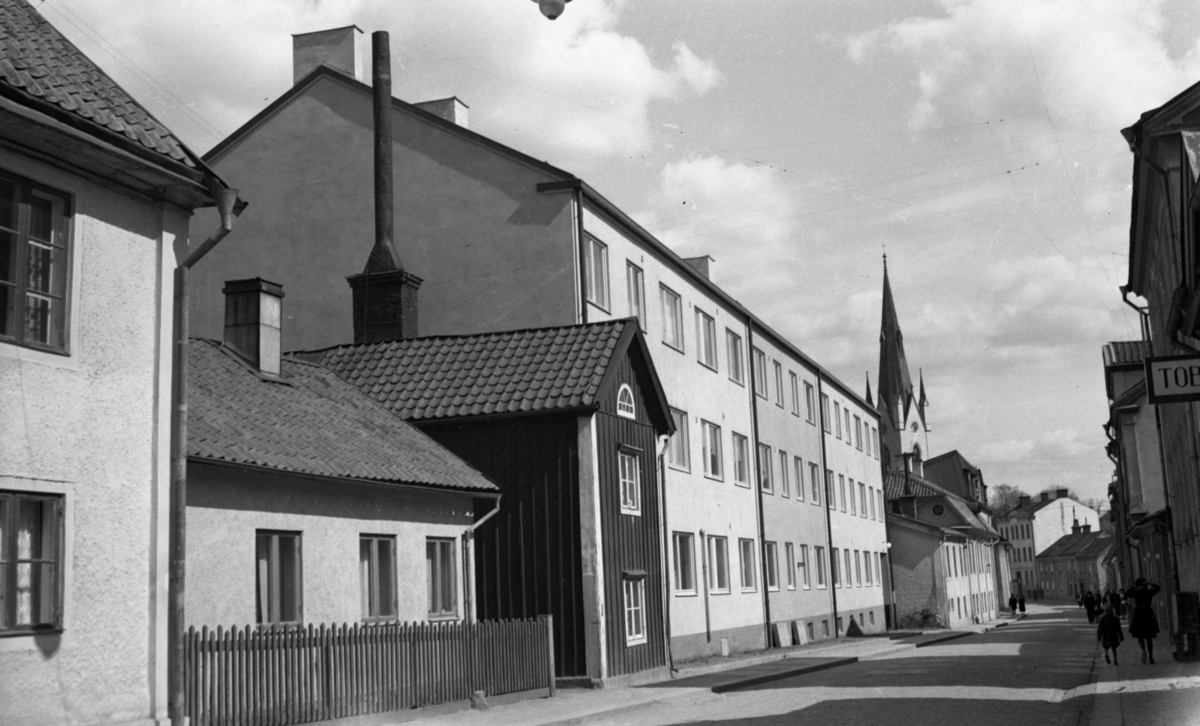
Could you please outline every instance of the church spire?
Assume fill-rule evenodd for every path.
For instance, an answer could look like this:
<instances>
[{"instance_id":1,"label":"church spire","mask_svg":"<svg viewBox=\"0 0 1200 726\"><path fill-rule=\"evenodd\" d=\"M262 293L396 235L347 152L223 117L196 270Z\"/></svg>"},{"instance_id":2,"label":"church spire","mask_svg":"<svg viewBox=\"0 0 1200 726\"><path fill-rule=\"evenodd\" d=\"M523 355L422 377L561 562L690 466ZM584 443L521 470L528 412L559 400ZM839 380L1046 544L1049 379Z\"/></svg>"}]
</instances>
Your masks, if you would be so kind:
<instances>
[{"instance_id":1,"label":"church spire","mask_svg":"<svg viewBox=\"0 0 1200 726\"><path fill-rule=\"evenodd\" d=\"M903 339L893 298L886 262L886 253L884 259L883 301L880 340L880 352L878 382L878 408L880 412L889 414L898 424L902 425L907 415L912 394L912 386L903 344Z\"/></svg>"},{"instance_id":2,"label":"church spire","mask_svg":"<svg viewBox=\"0 0 1200 726\"><path fill-rule=\"evenodd\" d=\"M865 396L868 406L873 407L875 406L872 396L870 380L869 376L869 372L865 372L866 384L866 394Z\"/></svg>"},{"instance_id":3,"label":"church spire","mask_svg":"<svg viewBox=\"0 0 1200 726\"><path fill-rule=\"evenodd\" d=\"M929 405L925 390L923 379L923 369L919 369L919 397L917 403L917 408L923 427L928 431L928 426L926 422L925 410Z\"/></svg>"}]
</instances>

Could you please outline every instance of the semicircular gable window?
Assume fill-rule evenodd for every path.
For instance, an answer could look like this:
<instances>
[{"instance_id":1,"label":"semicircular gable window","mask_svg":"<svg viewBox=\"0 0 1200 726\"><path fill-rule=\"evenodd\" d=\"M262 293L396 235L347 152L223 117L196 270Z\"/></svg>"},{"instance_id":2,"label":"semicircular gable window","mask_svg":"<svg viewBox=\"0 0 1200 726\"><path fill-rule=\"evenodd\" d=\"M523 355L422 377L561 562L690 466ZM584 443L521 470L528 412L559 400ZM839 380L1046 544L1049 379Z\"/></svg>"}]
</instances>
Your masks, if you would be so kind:
<instances>
[{"instance_id":1,"label":"semicircular gable window","mask_svg":"<svg viewBox=\"0 0 1200 726\"><path fill-rule=\"evenodd\" d=\"M617 396L617 411L620 416L633 419L636 418L636 412L634 399L631 388L628 384L622 384L619 389Z\"/></svg>"}]
</instances>

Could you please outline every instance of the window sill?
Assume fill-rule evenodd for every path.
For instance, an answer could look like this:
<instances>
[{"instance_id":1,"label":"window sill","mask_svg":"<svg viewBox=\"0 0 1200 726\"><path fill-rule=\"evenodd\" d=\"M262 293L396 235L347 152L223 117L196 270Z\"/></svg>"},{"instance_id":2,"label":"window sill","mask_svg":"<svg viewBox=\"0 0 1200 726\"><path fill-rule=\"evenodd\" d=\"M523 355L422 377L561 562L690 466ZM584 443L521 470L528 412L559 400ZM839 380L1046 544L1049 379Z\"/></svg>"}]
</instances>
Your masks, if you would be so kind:
<instances>
[{"instance_id":1,"label":"window sill","mask_svg":"<svg viewBox=\"0 0 1200 726\"><path fill-rule=\"evenodd\" d=\"M643 645L648 642L646 636L640 636L640 637L629 639L627 639L626 644L628 646Z\"/></svg>"},{"instance_id":2,"label":"window sill","mask_svg":"<svg viewBox=\"0 0 1200 726\"><path fill-rule=\"evenodd\" d=\"M697 597L698 595L697 591L693 590L688 591L677 591L673 593L675 597Z\"/></svg>"},{"instance_id":3,"label":"window sill","mask_svg":"<svg viewBox=\"0 0 1200 726\"><path fill-rule=\"evenodd\" d=\"M751 487L750 482L746 482L734 481L735 486L736 486L748 489Z\"/></svg>"},{"instance_id":4,"label":"window sill","mask_svg":"<svg viewBox=\"0 0 1200 726\"><path fill-rule=\"evenodd\" d=\"M621 515L641 517L641 513L640 509L635 510L622 507L621 511Z\"/></svg>"},{"instance_id":5,"label":"window sill","mask_svg":"<svg viewBox=\"0 0 1200 726\"><path fill-rule=\"evenodd\" d=\"M703 367L715 373L719 373L718 368L705 362L701 360L696 361Z\"/></svg>"},{"instance_id":6,"label":"window sill","mask_svg":"<svg viewBox=\"0 0 1200 726\"><path fill-rule=\"evenodd\" d=\"M728 589L721 590L710 590L710 595L730 595L731 591Z\"/></svg>"},{"instance_id":7,"label":"window sill","mask_svg":"<svg viewBox=\"0 0 1200 726\"><path fill-rule=\"evenodd\" d=\"M0 631L0 638L37 637L37 636L60 635L65 632L64 628L57 626L44 626L40 627L26 628Z\"/></svg>"},{"instance_id":8,"label":"window sill","mask_svg":"<svg viewBox=\"0 0 1200 726\"><path fill-rule=\"evenodd\" d=\"M461 620L461 617L456 613L451 614L427 614L427 622L453 622Z\"/></svg>"},{"instance_id":9,"label":"window sill","mask_svg":"<svg viewBox=\"0 0 1200 726\"><path fill-rule=\"evenodd\" d=\"M683 466L674 464L668 463L668 468L672 470L687 473L691 473L690 465Z\"/></svg>"},{"instance_id":10,"label":"window sill","mask_svg":"<svg viewBox=\"0 0 1200 726\"><path fill-rule=\"evenodd\" d=\"M685 352L684 348L675 345L663 339L662 344L665 346L683 355Z\"/></svg>"},{"instance_id":11,"label":"window sill","mask_svg":"<svg viewBox=\"0 0 1200 726\"><path fill-rule=\"evenodd\" d=\"M706 479L718 482L724 482L723 476L719 475L715 475L705 472L704 476Z\"/></svg>"},{"instance_id":12,"label":"window sill","mask_svg":"<svg viewBox=\"0 0 1200 726\"><path fill-rule=\"evenodd\" d=\"M745 384L744 379L740 380L729 376L729 380L735 384L744 388Z\"/></svg>"}]
</instances>

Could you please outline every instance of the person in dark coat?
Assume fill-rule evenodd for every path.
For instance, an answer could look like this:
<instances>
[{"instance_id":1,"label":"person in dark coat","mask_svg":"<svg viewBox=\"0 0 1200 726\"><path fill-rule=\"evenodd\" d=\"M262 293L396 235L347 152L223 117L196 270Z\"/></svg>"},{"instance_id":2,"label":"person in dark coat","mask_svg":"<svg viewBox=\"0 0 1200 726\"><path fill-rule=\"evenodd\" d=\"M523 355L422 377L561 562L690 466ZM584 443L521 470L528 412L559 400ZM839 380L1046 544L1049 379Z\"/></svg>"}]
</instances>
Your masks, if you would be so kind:
<instances>
[{"instance_id":1,"label":"person in dark coat","mask_svg":"<svg viewBox=\"0 0 1200 726\"><path fill-rule=\"evenodd\" d=\"M1117 650L1124 638L1120 621L1116 615L1111 604L1107 604L1098 619L1097 638L1105 652L1106 663L1119 664L1117 657ZM1113 651L1110 661L1109 650Z\"/></svg>"},{"instance_id":2,"label":"person in dark coat","mask_svg":"<svg viewBox=\"0 0 1200 726\"><path fill-rule=\"evenodd\" d=\"M1136 578L1134 587L1126 591L1125 598L1133 603L1129 624L1129 633L1137 639L1142 652L1142 662L1154 664L1153 651L1153 641L1159 631L1159 625L1151 603L1154 596L1160 592L1161 588L1158 584L1150 584L1143 578Z\"/></svg>"},{"instance_id":3,"label":"person in dark coat","mask_svg":"<svg viewBox=\"0 0 1200 726\"><path fill-rule=\"evenodd\" d=\"M1015 595L1011 595L1008 601L1011 613L1015 615L1017 612L1017 599Z\"/></svg>"},{"instance_id":4,"label":"person in dark coat","mask_svg":"<svg viewBox=\"0 0 1200 726\"><path fill-rule=\"evenodd\" d=\"M1024 613L1026 612L1025 598L1022 596L1017 600L1019 612Z\"/></svg>"},{"instance_id":5,"label":"person in dark coat","mask_svg":"<svg viewBox=\"0 0 1200 726\"><path fill-rule=\"evenodd\" d=\"M1107 590L1105 595L1105 599L1108 604L1111 605L1118 618L1122 617L1123 613L1122 604L1122 599L1119 593L1111 590Z\"/></svg>"},{"instance_id":6,"label":"person in dark coat","mask_svg":"<svg viewBox=\"0 0 1200 726\"><path fill-rule=\"evenodd\" d=\"M1096 599L1090 590L1087 590L1082 597L1082 601L1089 623L1094 623L1096 619L1096 610L1097 603Z\"/></svg>"}]
</instances>

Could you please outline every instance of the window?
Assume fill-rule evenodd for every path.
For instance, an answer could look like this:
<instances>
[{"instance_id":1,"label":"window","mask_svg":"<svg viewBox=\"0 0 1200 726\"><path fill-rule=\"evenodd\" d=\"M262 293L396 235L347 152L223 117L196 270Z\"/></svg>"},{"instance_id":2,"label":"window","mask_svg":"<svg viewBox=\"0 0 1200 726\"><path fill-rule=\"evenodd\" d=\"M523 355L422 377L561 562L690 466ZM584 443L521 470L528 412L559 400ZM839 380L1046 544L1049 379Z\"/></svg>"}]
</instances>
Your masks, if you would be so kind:
<instances>
[{"instance_id":1,"label":"window","mask_svg":"<svg viewBox=\"0 0 1200 726\"><path fill-rule=\"evenodd\" d=\"M794 457L795 484L797 501L802 502L805 500L805 486L803 474L803 463L800 457Z\"/></svg>"},{"instance_id":2,"label":"window","mask_svg":"<svg viewBox=\"0 0 1200 726\"><path fill-rule=\"evenodd\" d=\"M704 475L719 479L723 476L722 467L721 434L720 427L707 421L701 421L702 432L702 454L704 462Z\"/></svg>"},{"instance_id":3,"label":"window","mask_svg":"<svg viewBox=\"0 0 1200 726\"><path fill-rule=\"evenodd\" d=\"M396 618L397 593L396 582L396 542L394 536L360 535L360 565L361 617L365 620L379 620Z\"/></svg>"},{"instance_id":4,"label":"window","mask_svg":"<svg viewBox=\"0 0 1200 726\"><path fill-rule=\"evenodd\" d=\"M66 196L23 178L0 173L0 341L66 353L67 349L67 316L69 200Z\"/></svg>"},{"instance_id":5,"label":"window","mask_svg":"<svg viewBox=\"0 0 1200 726\"><path fill-rule=\"evenodd\" d=\"M739 560L741 580L740 584L742 591L752 591L756 589L756 584L757 580L755 572L754 540L750 539L739 539Z\"/></svg>"},{"instance_id":6,"label":"window","mask_svg":"<svg viewBox=\"0 0 1200 726\"><path fill-rule=\"evenodd\" d=\"M624 579L624 599L626 639L627 644L643 643L647 641L645 626L645 577L629 578Z\"/></svg>"},{"instance_id":7,"label":"window","mask_svg":"<svg viewBox=\"0 0 1200 726\"><path fill-rule=\"evenodd\" d=\"M826 469L825 473L826 487L826 498L829 509L836 509L836 494L834 486L834 473L830 470Z\"/></svg>"},{"instance_id":8,"label":"window","mask_svg":"<svg viewBox=\"0 0 1200 726\"><path fill-rule=\"evenodd\" d=\"M697 308L696 310L697 348L698 361L703 365L716 371L718 367L716 331L715 322L713 318Z\"/></svg>"},{"instance_id":9,"label":"window","mask_svg":"<svg viewBox=\"0 0 1200 726\"><path fill-rule=\"evenodd\" d=\"M810 622L806 624L806 628L808 639L810 643L815 641L814 632L814 624ZM828 634L826 631L826 635ZM827 625L826 628L827 631Z\"/></svg>"},{"instance_id":10,"label":"window","mask_svg":"<svg viewBox=\"0 0 1200 726\"><path fill-rule=\"evenodd\" d=\"M710 592L717 593L729 593L729 588L727 540L725 537L710 536L708 540L709 550L709 575L711 579L709 583Z\"/></svg>"},{"instance_id":11,"label":"window","mask_svg":"<svg viewBox=\"0 0 1200 726\"><path fill-rule=\"evenodd\" d=\"M855 415L854 418L854 435L856 448L860 451L863 451L862 430L862 423L859 416Z\"/></svg>"},{"instance_id":12,"label":"window","mask_svg":"<svg viewBox=\"0 0 1200 726\"><path fill-rule=\"evenodd\" d=\"M0 634L28 631L33 632L62 629L62 542L63 500L61 496L38 495L3 491L0 495Z\"/></svg>"},{"instance_id":13,"label":"window","mask_svg":"<svg viewBox=\"0 0 1200 726\"><path fill-rule=\"evenodd\" d=\"M823 635L826 637L830 636L829 621L827 620L822 620L822 625Z\"/></svg>"},{"instance_id":14,"label":"window","mask_svg":"<svg viewBox=\"0 0 1200 726\"><path fill-rule=\"evenodd\" d=\"M825 548L817 545L814 549L814 563L816 568L817 582L818 588L826 588L826 569ZM802 545L802 558L806 559L807 547Z\"/></svg>"},{"instance_id":15,"label":"window","mask_svg":"<svg viewBox=\"0 0 1200 726\"><path fill-rule=\"evenodd\" d=\"M791 388L791 413L796 416L800 416L799 380L795 372L789 372Z\"/></svg>"},{"instance_id":16,"label":"window","mask_svg":"<svg viewBox=\"0 0 1200 726\"><path fill-rule=\"evenodd\" d=\"M851 587L853 583L850 580L852 572L851 569L851 549L843 549L844 561L845 567L844 572L845 576L844 585L846 587Z\"/></svg>"},{"instance_id":17,"label":"window","mask_svg":"<svg viewBox=\"0 0 1200 726\"><path fill-rule=\"evenodd\" d=\"M775 591L779 591L777 544L774 542L764 542L764 560L766 584L768 590Z\"/></svg>"},{"instance_id":18,"label":"window","mask_svg":"<svg viewBox=\"0 0 1200 726\"><path fill-rule=\"evenodd\" d=\"M454 617L457 613L454 543L453 539L427 538L426 554L427 564L427 587L429 599L429 617Z\"/></svg>"},{"instance_id":19,"label":"window","mask_svg":"<svg viewBox=\"0 0 1200 726\"><path fill-rule=\"evenodd\" d=\"M801 544L800 547L800 558L798 563L798 567L801 571L801 578L804 589L810 589L810 573L809 566L808 545ZM823 574L820 581L823 586ZM818 557L823 554L818 550Z\"/></svg>"},{"instance_id":20,"label":"window","mask_svg":"<svg viewBox=\"0 0 1200 726\"><path fill-rule=\"evenodd\" d=\"M302 619L301 583L301 535L297 532L277 532L258 530L256 534L256 568L257 624L298 624Z\"/></svg>"},{"instance_id":21,"label":"window","mask_svg":"<svg viewBox=\"0 0 1200 726\"><path fill-rule=\"evenodd\" d=\"M786 452L779 450L779 476L780 492L783 497L790 497L789 467L789 460Z\"/></svg>"},{"instance_id":22,"label":"window","mask_svg":"<svg viewBox=\"0 0 1200 726\"><path fill-rule=\"evenodd\" d=\"M835 426L836 427L835 432L836 438L841 440L842 438L841 408L839 403L835 401L833 404L833 414Z\"/></svg>"},{"instance_id":23,"label":"window","mask_svg":"<svg viewBox=\"0 0 1200 726\"><path fill-rule=\"evenodd\" d=\"M733 447L733 455L734 475L735 483L747 487L750 485L749 471L749 462L748 439L740 434L732 433Z\"/></svg>"},{"instance_id":24,"label":"window","mask_svg":"<svg viewBox=\"0 0 1200 726\"><path fill-rule=\"evenodd\" d=\"M693 535L689 533L674 532L673 537L673 565L674 587L676 594L695 594Z\"/></svg>"},{"instance_id":25,"label":"window","mask_svg":"<svg viewBox=\"0 0 1200 726\"><path fill-rule=\"evenodd\" d=\"M671 409L671 414L676 429L670 440L668 450L668 463L671 467L690 471L690 444L688 430L688 418L687 413L676 409Z\"/></svg>"},{"instance_id":26,"label":"window","mask_svg":"<svg viewBox=\"0 0 1200 726\"><path fill-rule=\"evenodd\" d=\"M831 575L832 583L835 588L841 587L841 582L842 580L840 567L839 550L838 548L832 548L831 569Z\"/></svg>"},{"instance_id":27,"label":"window","mask_svg":"<svg viewBox=\"0 0 1200 726\"><path fill-rule=\"evenodd\" d=\"M880 521L884 521L885 512L884 508L884 504L882 488L876 491L876 495L878 500L878 510L879 514L878 519Z\"/></svg>"},{"instance_id":28,"label":"window","mask_svg":"<svg viewBox=\"0 0 1200 726\"><path fill-rule=\"evenodd\" d=\"M773 361L775 380L775 402L778 407L784 408L784 394L782 368L781 363L777 361Z\"/></svg>"},{"instance_id":29,"label":"window","mask_svg":"<svg viewBox=\"0 0 1200 726\"><path fill-rule=\"evenodd\" d=\"M627 262L626 270L627 274L627 296L629 313L629 317L636 317L642 330L647 330L644 294L644 279L643 270L631 262Z\"/></svg>"},{"instance_id":30,"label":"window","mask_svg":"<svg viewBox=\"0 0 1200 726\"><path fill-rule=\"evenodd\" d=\"M840 508L842 512L847 512L847 505L846 484L844 475L839 474L838 477L841 506Z\"/></svg>"},{"instance_id":31,"label":"window","mask_svg":"<svg viewBox=\"0 0 1200 726\"><path fill-rule=\"evenodd\" d=\"M767 493L773 493L774 489L773 480L773 469L771 448L764 444L759 444L757 448L758 457L757 461L758 469L758 475L760 490Z\"/></svg>"},{"instance_id":32,"label":"window","mask_svg":"<svg viewBox=\"0 0 1200 726\"><path fill-rule=\"evenodd\" d=\"M851 515L856 515L857 511L855 493L855 484L853 479L849 479L849 509ZM842 492L844 499L846 494L846 489L843 487Z\"/></svg>"},{"instance_id":33,"label":"window","mask_svg":"<svg viewBox=\"0 0 1200 726\"><path fill-rule=\"evenodd\" d=\"M851 445L851 415L848 408L844 408L843 411L845 423L845 442L848 446Z\"/></svg>"},{"instance_id":34,"label":"window","mask_svg":"<svg viewBox=\"0 0 1200 726\"><path fill-rule=\"evenodd\" d=\"M860 516L866 519L868 506L867 504L866 485L862 482L858 483L859 492L860 512Z\"/></svg>"},{"instance_id":35,"label":"window","mask_svg":"<svg viewBox=\"0 0 1200 726\"><path fill-rule=\"evenodd\" d=\"M806 382L804 384L805 394L806 420L810 423L815 424L814 397L814 391L813 387L810 383Z\"/></svg>"},{"instance_id":36,"label":"window","mask_svg":"<svg viewBox=\"0 0 1200 726\"><path fill-rule=\"evenodd\" d=\"M862 553L864 565L864 570L866 585L868 586L872 586L872 579L871 560L873 557L873 553L865 551Z\"/></svg>"},{"instance_id":37,"label":"window","mask_svg":"<svg viewBox=\"0 0 1200 726\"><path fill-rule=\"evenodd\" d=\"M684 351L682 303L680 296L665 286L660 286L660 300L663 317L662 339L664 343L682 352Z\"/></svg>"},{"instance_id":38,"label":"window","mask_svg":"<svg viewBox=\"0 0 1200 726\"><path fill-rule=\"evenodd\" d=\"M621 510L622 514L640 515L640 499L641 487L640 460L637 452L621 451L619 455L619 468L621 503Z\"/></svg>"},{"instance_id":39,"label":"window","mask_svg":"<svg viewBox=\"0 0 1200 726\"><path fill-rule=\"evenodd\" d=\"M874 442L874 457L877 461L879 458L879 445L878 430L874 427L872 427L872 435Z\"/></svg>"},{"instance_id":40,"label":"window","mask_svg":"<svg viewBox=\"0 0 1200 726\"><path fill-rule=\"evenodd\" d=\"M821 484L820 470L818 464L810 462L809 467L810 484L813 504L819 506L821 503L821 496L820 492Z\"/></svg>"},{"instance_id":41,"label":"window","mask_svg":"<svg viewBox=\"0 0 1200 726\"><path fill-rule=\"evenodd\" d=\"M632 419L636 419L636 409L632 390L628 384L622 384L618 390L617 401L617 412L619 416Z\"/></svg>"},{"instance_id":42,"label":"window","mask_svg":"<svg viewBox=\"0 0 1200 726\"><path fill-rule=\"evenodd\" d=\"M729 369L729 375L730 379L739 384L744 385L744 363L742 343L742 337L727 328L726 334L727 348L727 354Z\"/></svg>"},{"instance_id":43,"label":"window","mask_svg":"<svg viewBox=\"0 0 1200 726\"><path fill-rule=\"evenodd\" d=\"M870 509L870 518L874 520L878 520L876 505L876 490L871 486L869 489L868 497Z\"/></svg>"},{"instance_id":44,"label":"window","mask_svg":"<svg viewBox=\"0 0 1200 726\"><path fill-rule=\"evenodd\" d=\"M823 430L827 433L831 433L831 428L829 406L829 397L825 394L821 394L820 402L821 406L822 424Z\"/></svg>"},{"instance_id":45,"label":"window","mask_svg":"<svg viewBox=\"0 0 1200 726\"><path fill-rule=\"evenodd\" d=\"M880 571L880 561L883 555L879 555L878 557L873 556L876 582L880 585L882 585L882 581Z\"/></svg>"},{"instance_id":46,"label":"window","mask_svg":"<svg viewBox=\"0 0 1200 726\"><path fill-rule=\"evenodd\" d=\"M792 543L786 543L785 548L787 575L787 589L792 590L796 589L796 573L797 565L795 557L794 547Z\"/></svg>"},{"instance_id":47,"label":"window","mask_svg":"<svg viewBox=\"0 0 1200 726\"><path fill-rule=\"evenodd\" d=\"M861 555L859 550L854 550L854 567L856 584L857 588L862 586L862 578Z\"/></svg>"},{"instance_id":48,"label":"window","mask_svg":"<svg viewBox=\"0 0 1200 726\"><path fill-rule=\"evenodd\" d=\"M865 421L863 424L863 429L865 434L866 452L868 456L872 456L872 448L870 434L870 427Z\"/></svg>"},{"instance_id":49,"label":"window","mask_svg":"<svg viewBox=\"0 0 1200 726\"><path fill-rule=\"evenodd\" d=\"M751 348L753 370L752 370L754 390L756 395L762 398L767 398L767 389L768 385L767 381L766 358L764 353L756 348Z\"/></svg>"},{"instance_id":50,"label":"window","mask_svg":"<svg viewBox=\"0 0 1200 726\"><path fill-rule=\"evenodd\" d=\"M587 284L587 300L605 310L609 310L609 288L608 251L606 245L590 235L587 238L587 256L585 264L585 269Z\"/></svg>"}]
</instances>

